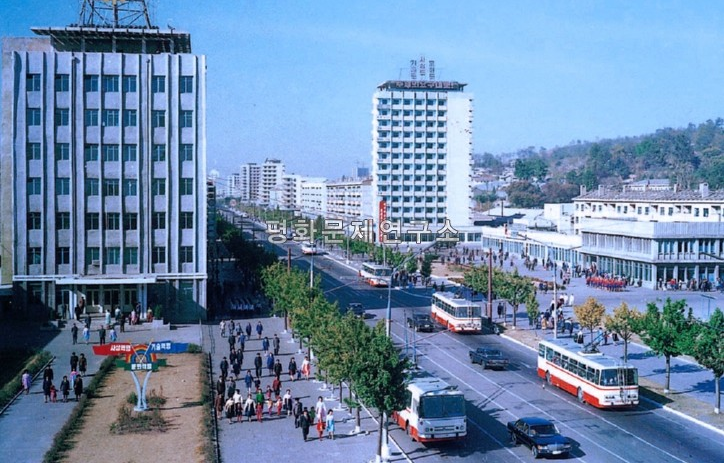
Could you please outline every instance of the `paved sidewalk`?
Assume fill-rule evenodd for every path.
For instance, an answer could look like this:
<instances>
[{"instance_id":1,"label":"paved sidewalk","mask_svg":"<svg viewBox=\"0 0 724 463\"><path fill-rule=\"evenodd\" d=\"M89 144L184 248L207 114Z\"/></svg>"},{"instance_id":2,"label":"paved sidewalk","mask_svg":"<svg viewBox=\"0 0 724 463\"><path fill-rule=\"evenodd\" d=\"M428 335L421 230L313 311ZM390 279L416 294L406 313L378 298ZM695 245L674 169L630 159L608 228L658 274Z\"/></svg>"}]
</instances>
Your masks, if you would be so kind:
<instances>
[{"instance_id":1,"label":"paved sidewalk","mask_svg":"<svg viewBox=\"0 0 724 463\"><path fill-rule=\"evenodd\" d=\"M266 406L261 424L255 420L229 423L225 417L218 418L222 462L239 461L245 454L257 461L279 461L286 457L298 463L308 462L312 463L341 461L350 462L367 462L375 459L378 437L376 421L363 409L361 413L361 434L354 434L355 422L354 415L344 407L340 407L338 387L333 392L314 378L315 369L310 380L291 381L286 369L292 355L300 368L305 355L299 352L299 343L291 338L290 334L284 332L283 318L273 317L236 320L245 326L248 320L254 328L260 319L264 327L263 335L272 340L275 333L279 335L281 343L279 358L283 367L281 394L289 388L293 397L299 397L305 407L313 408L319 396L323 397L326 409L334 409L336 426L334 442L325 437L320 442L316 428L311 428L308 442L303 441L301 429L295 428L293 416L269 416ZM206 325L204 329L204 350L212 353L215 380L219 378L221 358L229 355L228 339L221 336L218 325ZM260 352L263 358L262 342L254 331L250 340L246 340L241 378L236 382L236 386L246 398L246 388L243 378L249 368L254 375L253 359ZM261 387L263 391L272 383L274 376L269 374L264 361ZM392 460L404 460L398 449L391 444ZM344 397L348 397L349 391L344 387Z\"/></svg>"},{"instance_id":2,"label":"paved sidewalk","mask_svg":"<svg viewBox=\"0 0 724 463\"><path fill-rule=\"evenodd\" d=\"M0 462L41 462L46 452L51 448L53 439L58 430L65 424L76 402L72 400L67 403L45 403L42 391L42 374L32 384L29 395L20 395L0 417L0 434L2 441L0 448ZM79 344L73 346L70 328L73 323L68 323L52 337L43 332L42 341L49 340L43 348L55 356L52 366L54 373L54 384L58 387L63 376L70 373L69 361L72 352L84 353L88 360L87 375L83 378L84 386L88 385L105 357L93 355L92 344L98 344L99 340L97 330L103 319L96 314L91 323L91 345L86 345L79 333ZM126 333L118 333L118 341L131 341L139 343L167 340L200 344L201 340L199 325L182 325L171 331L168 325L161 329L154 330L147 324L126 327ZM35 336L38 330L37 325L22 324L27 336ZM79 327L82 332L82 323L76 322ZM12 322L7 322L7 328L12 326ZM75 397L71 391L70 397ZM101 443L88 443L95 445Z\"/></svg>"}]
</instances>

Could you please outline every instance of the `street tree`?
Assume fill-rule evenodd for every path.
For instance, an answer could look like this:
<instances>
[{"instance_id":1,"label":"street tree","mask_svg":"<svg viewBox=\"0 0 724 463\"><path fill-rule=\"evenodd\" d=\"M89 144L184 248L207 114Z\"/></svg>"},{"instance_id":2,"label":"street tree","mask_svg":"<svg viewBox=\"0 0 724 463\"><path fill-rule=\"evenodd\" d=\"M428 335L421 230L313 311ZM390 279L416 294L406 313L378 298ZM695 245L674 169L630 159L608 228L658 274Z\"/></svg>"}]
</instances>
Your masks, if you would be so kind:
<instances>
[{"instance_id":1,"label":"street tree","mask_svg":"<svg viewBox=\"0 0 724 463\"><path fill-rule=\"evenodd\" d=\"M712 371L714 377L715 391L715 402L714 413L719 414L721 409L721 379L724 374L724 313L721 309L717 308L706 323L698 323L693 326L692 334L687 342L687 350L696 360L701 365Z\"/></svg>"},{"instance_id":2,"label":"street tree","mask_svg":"<svg viewBox=\"0 0 724 463\"><path fill-rule=\"evenodd\" d=\"M589 329L591 333L591 343L592 345L594 340L593 335L595 327L600 325L606 310L604 305L599 302L593 297L589 297L583 304L574 307L574 313L576 318L582 327Z\"/></svg>"},{"instance_id":3,"label":"street tree","mask_svg":"<svg viewBox=\"0 0 724 463\"><path fill-rule=\"evenodd\" d=\"M521 303L530 298L534 293L532 282L529 278L519 275L516 269L512 273L500 272L500 284L496 289L496 294L505 299L510 303L513 308L513 328L516 329L517 312Z\"/></svg>"},{"instance_id":4,"label":"street tree","mask_svg":"<svg viewBox=\"0 0 724 463\"><path fill-rule=\"evenodd\" d=\"M413 274L417 272L418 268L418 261L415 257L410 254L408 254L406 263L405 264L405 270L406 270L408 274Z\"/></svg>"},{"instance_id":5,"label":"street tree","mask_svg":"<svg viewBox=\"0 0 724 463\"><path fill-rule=\"evenodd\" d=\"M425 255L422 262L420 266L420 273L424 281L426 286L432 273L432 259Z\"/></svg>"},{"instance_id":6,"label":"street tree","mask_svg":"<svg viewBox=\"0 0 724 463\"><path fill-rule=\"evenodd\" d=\"M628 345L635 333L634 328L642 315L639 311L634 308L630 308L624 301L619 306L615 308L612 315L606 315L604 319L604 326L609 332L614 333L623 340L624 346L624 363L628 363Z\"/></svg>"},{"instance_id":7,"label":"street tree","mask_svg":"<svg viewBox=\"0 0 724 463\"><path fill-rule=\"evenodd\" d=\"M670 389L670 368L671 358L685 353L685 340L689 334L690 326L684 314L686 306L686 300L673 301L667 298L661 311L657 305L652 302L647 304L647 311L634 325L634 329L644 342L656 355L665 357L666 365L666 376L664 393L668 393Z\"/></svg>"},{"instance_id":8,"label":"street tree","mask_svg":"<svg viewBox=\"0 0 724 463\"><path fill-rule=\"evenodd\" d=\"M540 309L538 301L535 295L533 291L525 302L526 306L526 311L528 316L529 322L533 327L536 327L536 322L540 314Z\"/></svg>"}]
</instances>

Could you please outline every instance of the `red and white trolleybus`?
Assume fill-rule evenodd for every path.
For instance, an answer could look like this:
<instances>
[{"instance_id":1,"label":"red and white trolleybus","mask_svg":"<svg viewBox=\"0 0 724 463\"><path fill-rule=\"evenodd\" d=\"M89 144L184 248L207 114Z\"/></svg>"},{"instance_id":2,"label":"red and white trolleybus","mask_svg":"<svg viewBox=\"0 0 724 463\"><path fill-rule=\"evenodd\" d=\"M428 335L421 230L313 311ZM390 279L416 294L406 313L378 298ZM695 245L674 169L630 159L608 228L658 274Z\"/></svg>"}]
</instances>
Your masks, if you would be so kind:
<instances>
[{"instance_id":1,"label":"red and white trolleybus","mask_svg":"<svg viewBox=\"0 0 724 463\"><path fill-rule=\"evenodd\" d=\"M368 284L375 287L385 287L389 285L392 273L392 269L386 265L371 263L364 263L359 272L360 277Z\"/></svg>"},{"instance_id":2,"label":"red and white trolleybus","mask_svg":"<svg viewBox=\"0 0 724 463\"><path fill-rule=\"evenodd\" d=\"M481 309L481 304L462 298L456 297L455 294L448 292L437 292L432 295L431 306L431 318L439 323L444 327L454 332L479 332L482 326Z\"/></svg>"},{"instance_id":3,"label":"red and white trolleybus","mask_svg":"<svg viewBox=\"0 0 724 463\"><path fill-rule=\"evenodd\" d=\"M584 347L569 340L544 340L539 343L539 348L537 370L540 377L545 379L548 384L554 385L576 396L581 403L588 403L598 408L633 407L639 404L638 373L636 368L599 352L584 352Z\"/></svg>"}]
</instances>

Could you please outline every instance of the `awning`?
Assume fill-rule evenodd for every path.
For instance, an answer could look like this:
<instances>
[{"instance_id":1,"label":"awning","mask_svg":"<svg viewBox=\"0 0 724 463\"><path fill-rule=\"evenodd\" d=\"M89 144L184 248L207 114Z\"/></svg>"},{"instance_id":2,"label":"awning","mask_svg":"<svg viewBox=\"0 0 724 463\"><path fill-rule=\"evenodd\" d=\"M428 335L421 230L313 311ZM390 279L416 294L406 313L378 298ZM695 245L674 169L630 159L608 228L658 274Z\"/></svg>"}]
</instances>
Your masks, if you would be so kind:
<instances>
[{"instance_id":1,"label":"awning","mask_svg":"<svg viewBox=\"0 0 724 463\"><path fill-rule=\"evenodd\" d=\"M157 282L156 277L150 277L142 278L144 277L128 278L102 278L81 277L77 278L64 278L54 281L58 285L125 285L148 284L153 284Z\"/></svg>"}]
</instances>

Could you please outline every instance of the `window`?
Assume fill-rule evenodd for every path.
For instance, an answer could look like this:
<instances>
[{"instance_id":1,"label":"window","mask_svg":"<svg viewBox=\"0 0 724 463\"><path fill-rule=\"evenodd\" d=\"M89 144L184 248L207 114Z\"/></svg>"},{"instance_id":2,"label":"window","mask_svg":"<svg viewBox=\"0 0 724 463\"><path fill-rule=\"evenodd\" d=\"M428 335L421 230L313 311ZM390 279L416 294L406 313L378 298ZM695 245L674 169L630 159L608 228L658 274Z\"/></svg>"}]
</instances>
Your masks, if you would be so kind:
<instances>
[{"instance_id":1,"label":"window","mask_svg":"<svg viewBox=\"0 0 724 463\"><path fill-rule=\"evenodd\" d=\"M39 212L28 212L28 219L27 224L29 230L40 230L42 226L42 214Z\"/></svg>"},{"instance_id":2,"label":"window","mask_svg":"<svg viewBox=\"0 0 724 463\"><path fill-rule=\"evenodd\" d=\"M104 228L107 230L119 230L121 226L121 218L120 213L104 213Z\"/></svg>"},{"instance_id":3,"label":"window","mask_svg":"<svg viewBox=\"0 0 724 463\"><path fill-rule=\"evenodd\" d=\"M41 145L38 143L28 143L27 148L26 155L29 160L41 160Z\"/></svg>"},{"instance_id":4,"label":"window","mask_svg":"<svg viewBox=\"0 0 724 463\"><path fill-rule=\"evenodd\" d=\"M86 180L86 195L89 196L100 196L99 179L94 178L90 178Z\"/></svg>"},{"instance_id":5,"label":"window","mask_svg":"<svg viewBox=\"0 0 724 463\"><path fill-rule=\"evenodd\" d=\"M104 92L119 92L119 76L115 75L108 75L102 77L102 86Z\"/></svg>"},{"instance_id":6,"label":"window","mask_svg":"<svg viewBox=\"0 0 724 463\"><path fill-rule=\"evenodd\" d=\"M133 109L127 109L123 111L123 127L133 127L137 126L137 111Z\"/></svg>"},{"instance_id":7,"label":"window","mask_svg":"<svg viewBox=\"0 0 724 463\"><path fill-rule=\"evenodd\" d=\"M123 190L124 196L137 196L138 193L137 180L133 179L123 179Z\"/></svg>"},{"instance_id":8,"label":"window","mask_svg":"<svg viewBox=\"0 0 724 463\"><path fill-rule=\"evenodd\" d=\"M163 264L166 262L165 247L154 247L152 250L152 263L155 264Z\"/></svg>"},{"instance_id":9,"label":"window","mask_svg":"<svg viewBox=\"0 0 724 463\"><path fill-rule=\"evenodd\" d=\"M84 122L86 127L95 126L99 126L99 113L97 109L86 109L84 113Z\"/></svg>"},{"instance_id":10,"label":"window","mask_svg":"<svg viewBox=\"0 0 724 463\"><path fill-rule=\"evenodd\" d=\"M187 110L184 110L180 111L180 124L181 128L189 128L193 127L193 111Z\"/></svg>"},{"instance_id":11,"label":"window","mask_svg":"<svg viewBox=\"0 0 724 463\"><path fill-rule=\"evenodd\" d=\"M137 159L137 149L136 145L122 145L123 159L124 162L135 162Z\"/></svg>"},{"instance_id":12,"label":"window","mask_svg":"<svg viewBox=\"0 0 724 463\"><path fill-rule=\"evenodd\" d=\"M103 184L103 192L105 196L118 196L120 193L119 179L104 179Z\"/></svg>"},{"instance_id":13,"label":"window","mask_svg":"<svg viewBox=\"0 0 724 463\"><path fill-rule=\"evenodd\" d=\"M181 189L180 194L183 195L192 195L193 193L193 179L191 178L181 178L180 191Z\"/></svg>"},{"instance_id":14,"label":"window","mask_svg":"<svg viewBox=\"0 0 724 463\"><path fill-rule=\"evenodd\" d=\"M67 74L56 74L55 77L55 92L68 92L70 87L70 76Z\"/></svg>"},{"instance_id":15,"label":"window","mask_svg":"<svg viewBox=\"0 0 724 463\"><path fill-rule=\"evenodd\" d=\"M41 126L41 112L40 108L27 108L27 126Z\"/></svg>"},{"instance_id":16,"label":"window","mask_svg":"<svg viewBox=\"0 0 724 463\"><path fill-rule=\"evenodd\" d=\"M70 247L58 247L56 253L56 263L60 265L65 265L70 264Z\"/></svg>"},{"instance_id":17,"label":"window","mask_svg":"<svg viewBox=\"0 0 724 463\"><path fill-rule=\"evenodd\" d=\"M125 231L136 230L138 229L138 213L125 213L123 216L123 227Z\"/></svg>"},{"instance_id":18,"label":"window","mask_svg":"<svg viewBox=\"0 0 724 463\"><path fill-rule=\"evenodd\" d=\"M152 111L152 127L155 128L161 127L165 127L166 124L165 119L165 111L161 110L156 110Z\"/></svg>"},{"instance_id":19,"label":"window","mask_svg":"<svg viewBox=\"0 0 724 463\"><path fill-rule=\"evenodd\" d=\"M193 263L194 259L193 258L193 247L191 246L181 246L180 249L180 263Z\"/></svg>"},{"instance_id":20,"label":"window","mask_svg":"<svg viewBox=\"0 0 724 463\"><path fill-rule=\"evenodd\" d=\"M193 76L181 76L180 79L180 93L192 93L193 91Z\"/></svg>"},{"instance_id":21,"label":"window","mask_svg":"<svg viewBox=\"0 0 724 463\"><path fill-rule=\"evenodd\" d=\"M70 178L64 177L57 177L56 180L56 195L70 195Z\"/></svg>"},{"instance_id":22,"label":"window","mask_svg":"<svg viewBox=\"0 0 724 463\"><path fill-rule=\"evenodd\" d=\"M123 91L126 92L131 93L135 93L137 90L137 83L136 76L123 76L122 81Z\"/></svg>"},{"instance_id":23,"label":"window","mask_svg":"<svg viewBox=\"0 0 724 463\"><path fill-rule=\"evenodd\" d=\"M103 250L105 254L104 259L105 264L110 265L120 265L120 247L108 247Z\"/></svg>"},{"instance_id":24,"label":"window","mask_svg":"<svg viewBox=\"0 0 724 463\"><path fill-rule=\"evenodd\" d=\"M96 247L87 247L86 250L86 265L98 265L100 262L100 248Z\"/></svg>"},{"instance_id":25,"label":"window","mask_svg":"<svg viewBox=\"0 0 724 463\"><path fill-rule=\"evenodd\" d=\"M700 213L700 208L696 207L698 208L694 208L694 217L699 217Z\"/></svg>"},{"instance_id":26,"label":"window","mask_svg":"<svg viewBox=\"0 0 724 463\"><path fill-rule=\"evenodd\" d=\"M99 79L97 75L84 75L84 87L86 92L97 92L99 89Z\"/></svg>"},{"instance_id":27,"label":"window","mask_svg":"<svg viewBox=\"0 0 724 463\"><path fill-rule=\"evenodd\" d=\"M70 212L58 212L55 216L55 225L58 230L70 230Z\"/></svg>"},{"instance_id":28,"label":"window","mask_svg":"<svg viewBox=\"0 0 724 463\"><path fill-rule=\"evenodd\" d=\"M166 145L160 144L154 144L152 147L152 161L158 162L166 160Z\"/></svg>"},{"instance_id":29,"label":"window","mask_svg":"<svg viewBox=\"0 0 724 463\"><path fill-rule=\"evenodd\" d=\"M161 93L165 92L165 76L154 76L153 75L151 85L153 94L154 93Z\"/></svg>"},{"instance_id":30,"label":"window","mask_svg":"<svg viewBox=\"0 0 724 463\"><path fill-rule=\"evenodd\" d=\"M119 126L119 121L120 117L119 110L115 109L107 109L103 111L103 126L110 127L114 127Z\"/></svg>"},{"instance_id":31,"label":"window","mask_svg":"<svg viewBox=\"0 0 724 463\"><path fill-rule=\"evenodd\" d=\"M27 183L28 183L27 188L28 195L41 195L41 178L37 177L29 177Z\"/></svg>"},{"instance_id":32,"label":"window","mask_svg":"<svg viewBox=\"0 0 724 463\"><path fill-rule=\"evenodd\" d=\"M191 144L181 144L180 147L180 161L192 161L193 159L193 145Z\"/></svg>"},{"instance_id":33,"label":"window","mask_svg":"<svg viewBox=\"0 0 724 463\"><path fill-rule=\"evenodd\" d=\"M42 248L38 247L28 247L28 265L40 265L42 262Z\"/></svg>"},{"instance_id":34,"label":"window","mask_svg":"<svg viewBox=\"0 0 724 463\"><path fill-rule=\"evenodd\" d=\"M26 91L40 91L41 87L41 74L31 73L33 74L27 74L26 87Z\"/></svg>"},{"instance_id":35,"label":"window","mask_svg":"<svg viewBox=\"0 0 724 463\"><path fill-rule=\"evenodd\" d=\"M103 145L102 148L103 157L103 161L108 162L119 162L119 145Z\"/></svg>"},{"instance_id":36,"label":"window","mask_svg":"<svg viewBox=\"0 0 724 463\"><path fill-rule=\"evenodd\" d=\"M65 108L60 108L55 110L55 127L64 126L69 126L69 109Z\"/></svg>"},{"instance_id":37,"label":"window","mask_svg":"<svg viewBox=\"0 0 724 463\"><path fill-rule=\"evenodd\" d=\"M100 230L100 213L87 213L85 223L86 221L86 230Z\"/></svg>"},{"instance_id":38,"label":"window","mask_svg":"<svg viewBox=\"0 0 724 463\"><path fill-rule=\"evenodd\" d=\"M124 250L124 264L129 265L138 265L138 247L126 247Z\"/></svg>"},{"instance_id":39,"label":"window","mask_svg":"<svg viewBox=\"0 0 724 463\"><path fill-rule=\"evenodd\" d=\"M166 227L166 214L163 212L154 212L152 215L152 229L165 229Z\"/></svg>"},{"instance_id":40,"label":"window","mask_svg":"<svg viewBox=\"0 0 724 463\"><path fill-rule=\"evenodd\" d=\"M85 145L84 150L84 157L85 161L98 161L99 157L99 149L98 145Z\"/></svg>"},{"instance_id":41,"label":"window","mask_svg":"<svg viewBox=\"0 0 724 463\"><path fill-rule=\"evenodd\" d=\"M194 216L193 212L181 212L180 217L180 224L182 229L192 229L194 224Z\"/></svg>"},{"instance_id":42,"label":"window","mask_svg":"<svg viewBox=\"0 0 724 463\"><path fill-rule=\"evenodd\" d=\"M153 179L152 182L152 195L165 195L166 193L166 186L165 179Z\"/></svg>"},{"instance_id":43,"label":"window","mask_svg":"<svg viewBox=\"0 0 724 463\"><path fill-rule=\"evenodd\" d=\"M68 143L57 143L55 146L55 156L57 161L66 160L70 160L70 148Z\"/></svg>"}]
</instances>

